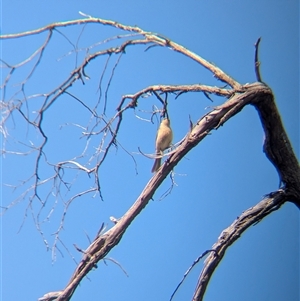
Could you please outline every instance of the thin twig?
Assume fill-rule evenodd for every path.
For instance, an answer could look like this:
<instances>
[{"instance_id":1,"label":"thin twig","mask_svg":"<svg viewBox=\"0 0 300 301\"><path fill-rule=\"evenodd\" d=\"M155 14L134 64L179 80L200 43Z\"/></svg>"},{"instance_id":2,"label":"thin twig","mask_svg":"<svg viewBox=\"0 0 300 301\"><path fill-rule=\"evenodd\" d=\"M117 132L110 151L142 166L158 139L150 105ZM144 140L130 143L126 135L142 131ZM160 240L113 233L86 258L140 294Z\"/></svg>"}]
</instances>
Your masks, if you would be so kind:
<instances>
[{"instance_id":1,"label":"thin twig","mask_svg":"<svg viewBox=\"0 0 300 301\"><path fill-rule=\"evenodd\" d=\"M259 46L261 39L261 37L260 37L255 44L255 70L256 78L258 82L262 82L262 79L260 73L260 63L258 58L258 54Z\"/></svg>"}]
</instances>

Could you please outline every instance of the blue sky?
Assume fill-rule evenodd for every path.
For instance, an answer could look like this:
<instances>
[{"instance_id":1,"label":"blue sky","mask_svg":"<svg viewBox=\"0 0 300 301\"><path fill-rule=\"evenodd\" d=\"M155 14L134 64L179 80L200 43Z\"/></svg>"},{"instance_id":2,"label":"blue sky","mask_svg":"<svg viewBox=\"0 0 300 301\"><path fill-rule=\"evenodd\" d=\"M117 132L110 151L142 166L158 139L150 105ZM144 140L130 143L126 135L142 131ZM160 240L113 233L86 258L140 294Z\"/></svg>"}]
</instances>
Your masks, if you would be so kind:
<instances>
[{"instance_id":1,"label":"blue sky","mask_svg":"<svg viewBox=\"0 0 300 301\"><path fill-rule=\"evenodd\" d=\"M154 199L131 225L119 244L107 255L122 264L129 278L112 261L100 262L77 289L72 300L168 300L187 269L198 256L213 245L223 229L227 227L245 210L259 202L265 194L278 189L279 181L276 171L262 151L264 135L257 113L250 105L205 139L182 160L175 170L176 185L170 195L160 201L161 196L172 184L168 178L156 193ZM101 18L113 20L164 35L217 65L242 84L255 81L254 66L254 44L258 37L262 37L260 53L262 79L272 88L285 127L296 153L299 158L299 1L191 1L10 1L2 0L1 35L35 29L51 23L81 18L79 11ZM251 228L228 250L224 259L214 274L206 293L205 300L258 300L299 300L299 210L292 204L285 204L282 208ZM137 117L149 119L152 106L160 104L153 98L140 99L137 111L127 111L118 140L126 150L133 154L137 164L137 175L132 158L120 148L111 152L99 173L104 201L97 195L86 195L73 202L67 213L61 239L76 260L80 262L81 255L73 247L74 243L83 249L89 245L85 232L93 239L101 224L111 227L109 216L120 217L128 210L151 177L152 161L137 154L139 146L145 153L153 153L156 126ZM62 245L53 264L51 251L47 251L29 211L21 230L29 195L1 216L1 300L36 300L47 292L64 288L76 266ZM152 84L201 84L220 85L210 73L185 57L171 51L157 47L144 52L145 47L129 48L117 68L108 95L108 116L112 116L122 95L133 93ZM82 130L72 124L86 125L90 114L71 98L64 95L48 111L43 126L49 139L46 149L48 161L52 163L68 160L81 153L86 141L81 135ZM56 32L36 72L26 86L26 94L47 93L67 77L75 64L75 54L65 55L73 49L63 36ZM169 98L169 110L175 142L179 142L189 129L189 114L194 122L223 100L213 96L214 104L201 94L183 94L179 99ZM25 156L4 155L1 160L3 183L16 185L32 174L36 153ZM45 34L1 42L2 59L11 64L20 63L45 41ZM8 123L9 137L5 145L7 150L25 151L29 149L16 141L40 143L39 134L29 129L16 113ZM99 95L97 88L106 58L98 58L86 69L91 79L84 86L78 82L69 90L87 103L95 103ZM80 39L79 47L85 47L121 32L99 25L87 26ZM193 270L175 296L174 300L190 300L202 265L201 261ZM62 200L59 200L51 219L43 225L42 231L51 246L63 211ZM90 187L93 181L85 174L67 174L68 179L74 183L73 192ZM22 186L15 191L2 186L2 206L7 206L23 192ZM11 95L32 64L15 72L7 93ZM82 28L74 26L59 30L75 44ZM47 164L42 164L41 175L45 178L54 173ZM40 104L40 99L28 103L28 112L34 112ZM99 143L100 136L93 136L90 145L90 153ZM50 198L42 217L53 207L54 198ZM116 58L113 56L104 83L104 88ZM40 190L43 198L51 188L50 184ZM39 210L39 202L33 202L34 213ZM7 71L2 69L1 85ZM64 191L65 200L72 196Z\"/></svg>"}]
</instances>

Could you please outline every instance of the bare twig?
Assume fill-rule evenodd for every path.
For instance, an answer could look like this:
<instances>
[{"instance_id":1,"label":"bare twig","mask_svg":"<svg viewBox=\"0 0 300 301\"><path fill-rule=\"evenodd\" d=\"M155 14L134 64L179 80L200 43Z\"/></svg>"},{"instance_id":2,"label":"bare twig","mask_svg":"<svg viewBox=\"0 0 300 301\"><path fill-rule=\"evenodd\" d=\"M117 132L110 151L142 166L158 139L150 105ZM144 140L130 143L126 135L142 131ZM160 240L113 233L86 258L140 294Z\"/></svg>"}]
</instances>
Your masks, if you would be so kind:
<instances>
[{"instance_id":1,"label":"bare twig","mask_svg":"<svg viewBox=\"0 0 300 301\"><path fill-rule=\"evenodd\" d=\"M193 263L188 269L185 273L182 279L177 286L172 294L170 298L170 301L172 300L177 291L184 281L185 279L191 271L200 260L205 256L211 252L215 252L215 250L207 250L201 254Z\"/></svg>"},{"instance_id":2,"label":"bare twig","mask_svg":"<svg viewBox=\"0 0 300 301\"><path fill-rule=\"evenodd\" d=\"M260 45L261 38L258 38L257 42L255 44L255 70L256 78L258 82L262 82L262 79L260 73L260 63L258 57L259 43Z\"/></svg>"}]
</instances>

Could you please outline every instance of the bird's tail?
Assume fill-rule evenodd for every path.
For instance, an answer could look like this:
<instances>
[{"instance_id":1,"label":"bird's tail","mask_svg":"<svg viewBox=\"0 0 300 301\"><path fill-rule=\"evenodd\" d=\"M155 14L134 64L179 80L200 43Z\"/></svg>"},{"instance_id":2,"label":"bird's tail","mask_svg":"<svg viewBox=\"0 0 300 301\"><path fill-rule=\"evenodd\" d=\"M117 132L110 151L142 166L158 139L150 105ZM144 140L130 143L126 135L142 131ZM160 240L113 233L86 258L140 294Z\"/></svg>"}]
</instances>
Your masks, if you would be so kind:
<instances>
[{"instance_id":1,"label":"bird's tail","mask_svg":"<svg viewBox=\"0 0 300 301\"><path fill-rule=\"evenodd\" d=\"M152 173L157 172L161 164L161 158L157 158L156 160L155 158L155 161L151 171Z\"/></svg>"}]
</instances>

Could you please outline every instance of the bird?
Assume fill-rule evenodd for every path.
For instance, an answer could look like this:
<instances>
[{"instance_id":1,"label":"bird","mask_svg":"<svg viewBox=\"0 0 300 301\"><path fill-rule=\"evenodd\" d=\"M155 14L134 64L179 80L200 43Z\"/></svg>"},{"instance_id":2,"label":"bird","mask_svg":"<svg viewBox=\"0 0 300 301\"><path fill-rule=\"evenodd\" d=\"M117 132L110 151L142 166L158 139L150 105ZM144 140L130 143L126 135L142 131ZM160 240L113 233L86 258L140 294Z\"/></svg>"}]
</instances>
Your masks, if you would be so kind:
<instances>
[{"instance_id":1,"label":"bird","mask_svg":"<svg viewBox=\"0 0 300 301\"><path fill-rule=\"evenodd\" d=\"M155 145L156 151L156 156L160 156L164 153L162 152L167 149L171 144L173 138L173 134L172 130L170 126L170 119L166 118L161 121L159 128L157 132ZM157 172L161 164L161 157L157 158L156 158L153 166L151 172Z\"/></svg>"}]
</instances>

